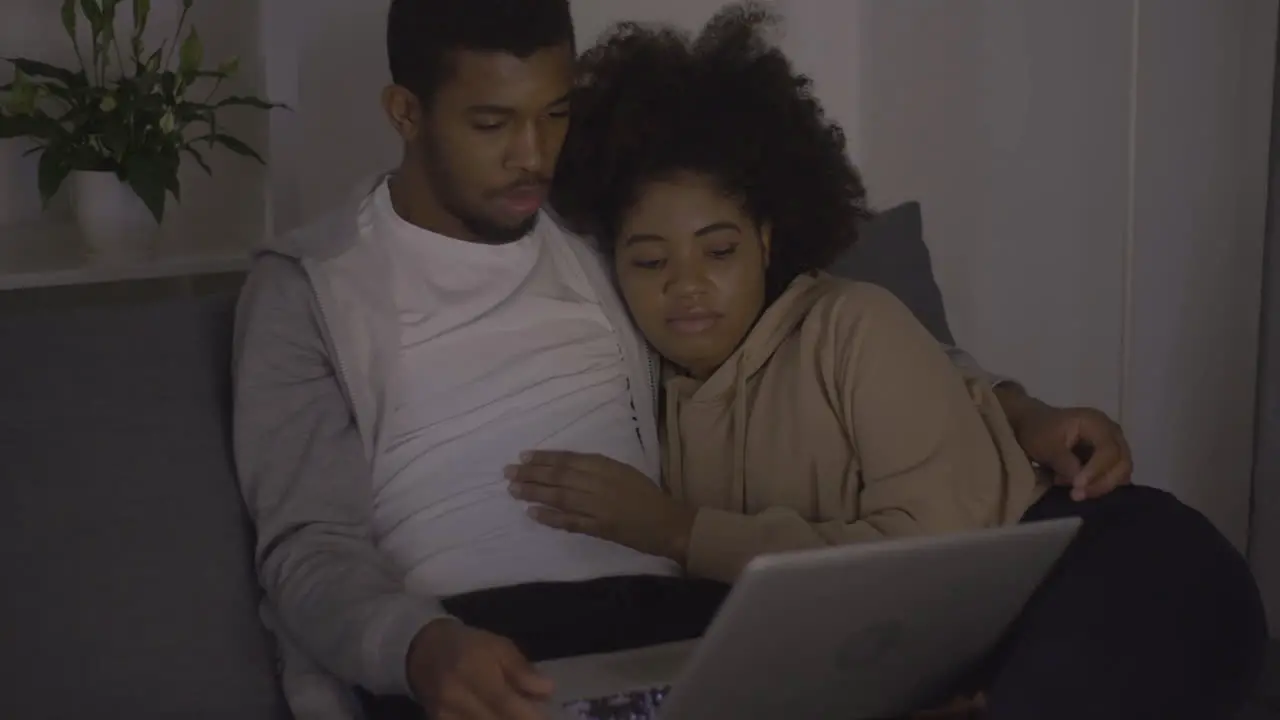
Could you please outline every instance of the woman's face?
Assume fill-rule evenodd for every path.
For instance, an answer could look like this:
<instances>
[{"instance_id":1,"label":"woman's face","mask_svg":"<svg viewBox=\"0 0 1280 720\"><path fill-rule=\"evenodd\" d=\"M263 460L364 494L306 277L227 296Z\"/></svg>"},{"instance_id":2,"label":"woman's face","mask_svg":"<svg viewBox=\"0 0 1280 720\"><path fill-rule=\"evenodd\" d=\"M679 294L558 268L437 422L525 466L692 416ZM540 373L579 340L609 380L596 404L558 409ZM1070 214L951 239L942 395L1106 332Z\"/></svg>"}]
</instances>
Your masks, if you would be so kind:
<instances>
[{"instance_id":1,"label":"woman's face","mask_svg":"<svg viewBox=\"0 0 1280 720\"><path fill-rule=\"evenodd\" d=\"M759 316L765 302L765 275L770 237L768 228L759 228L737 200L724 194L712 181L700 175L684 174L669 180L654 182L641 188L637 201L623 217L616 243L616 269L621 291L640 330L663 356L699 379L709 376L736 350Z\"/></svg>"}]
</instances>

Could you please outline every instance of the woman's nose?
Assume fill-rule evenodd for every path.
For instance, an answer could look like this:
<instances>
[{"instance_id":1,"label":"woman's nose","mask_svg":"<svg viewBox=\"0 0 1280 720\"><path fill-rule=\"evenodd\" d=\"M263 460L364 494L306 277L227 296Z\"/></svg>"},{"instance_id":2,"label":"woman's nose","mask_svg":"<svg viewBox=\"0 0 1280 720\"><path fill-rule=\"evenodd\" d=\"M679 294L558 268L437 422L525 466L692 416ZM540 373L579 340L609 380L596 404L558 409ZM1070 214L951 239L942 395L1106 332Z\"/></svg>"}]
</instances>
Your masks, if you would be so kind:
<instances>
[{"instance_id":1,"label":"woman's nose","mask_svg":"<svg viewBox=\"0 0 1280 720\"><path fill-rule=\"evenodd\" d=\"M705 294L708 288L708 280L704 269L700 263L694 262L673 263L668 290L670 294L681 297L697 297Z\"/></svg>"}]
</instances>

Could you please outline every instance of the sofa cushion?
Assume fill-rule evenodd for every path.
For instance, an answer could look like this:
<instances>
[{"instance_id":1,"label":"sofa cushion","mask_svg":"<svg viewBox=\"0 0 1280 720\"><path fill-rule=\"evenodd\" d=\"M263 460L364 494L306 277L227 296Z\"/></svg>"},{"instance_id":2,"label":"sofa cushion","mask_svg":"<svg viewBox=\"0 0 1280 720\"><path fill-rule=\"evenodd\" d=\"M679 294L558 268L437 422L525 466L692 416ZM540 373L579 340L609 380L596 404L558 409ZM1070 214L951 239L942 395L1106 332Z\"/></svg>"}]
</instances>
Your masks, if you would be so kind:
<instances>
[{"instance_id":1,"label":"sofa cushion","mask_svg":"<svg viewBox=\"0 0 1280 720\"><path fill-rule=\"evenodd\" d=\"M251 532L233 475L229 439L229 364L233 298L221 297L0 319L0 577L4 577L0 613L7 623L0 649L0 717L82 720L89 718L251 720L288 717L275 681L273 651L257 616L258 591L251 564Z\"/></svg>"},{"instance_id":2,"label":"sofa cushion","mask_svg":"<svg viewBox=\"0 0 1280 720\"><path fill-rule=\"evenodd\" d=\"M947 321L942 296L933 273L929 251L923 237L921 208L918 202L907 202L876 214L862 226L859 241L829 268L832 273L856 280L877 284L890 291L902 301L940 342L953 346L954 340Z\"/></svg>"}]
</instances>

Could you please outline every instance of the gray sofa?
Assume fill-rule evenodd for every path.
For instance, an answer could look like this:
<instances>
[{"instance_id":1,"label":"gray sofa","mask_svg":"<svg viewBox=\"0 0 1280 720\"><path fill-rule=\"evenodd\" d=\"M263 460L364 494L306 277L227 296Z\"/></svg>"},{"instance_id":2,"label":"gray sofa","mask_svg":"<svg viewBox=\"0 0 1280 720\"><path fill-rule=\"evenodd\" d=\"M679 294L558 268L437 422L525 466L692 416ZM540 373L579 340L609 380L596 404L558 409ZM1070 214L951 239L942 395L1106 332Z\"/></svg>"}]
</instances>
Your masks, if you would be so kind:
<instances>
[{"instance_id":1,"label":"gray sofa","mask_svg":"<svg viewBox=\"0 0 1280 720\"><path fill-rule=\"evenodd\" d=\"M259 592L252 569L252 532L235 483L230 444L229 355L235 295L218 295L120 307L100 307L0 318L0 598L0 718L19 720L86 720L90 718L214 720L264 720L289 717L276 681L273 647L258 618ZM884 285L901 297L942 341L952 339L923 240L919 205L911 203L883 212L867 226L863 241L833 270Z\"/></svg>"}]
</instances>

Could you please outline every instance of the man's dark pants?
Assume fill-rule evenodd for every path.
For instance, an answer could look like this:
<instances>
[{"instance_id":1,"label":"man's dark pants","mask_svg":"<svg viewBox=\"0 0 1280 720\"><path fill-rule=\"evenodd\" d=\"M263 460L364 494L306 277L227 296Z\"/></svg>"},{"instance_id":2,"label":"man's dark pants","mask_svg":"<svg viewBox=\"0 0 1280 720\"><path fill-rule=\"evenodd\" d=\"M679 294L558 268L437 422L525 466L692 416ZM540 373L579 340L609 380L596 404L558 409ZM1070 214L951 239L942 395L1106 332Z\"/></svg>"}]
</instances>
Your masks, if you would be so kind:
<instances>
[{"instance_id":1,"label":"man's dark pants","mask_svg":"<svg viewBox=\"0 0 1280 720\"><path fill-rule=\"evenodd\" d=\"M1084 520L1079 536L1033 598L973 685L987 692L987 720L1210 720L1234 718L1260 674L1267 640L1267 628L1260 594L1244 559L1204 516L1158 489L1123 486L1105 497L1080 503L1071 500L1067 490L1056 487L1024 514L1023 522L1078 516ZM699 636L728 590L713 582L670 578L624 577L579 583L533 584L471 593L446 600L446 608L464 622L511 638L533 661L635 647ZM422 718L421 711L405 698L365 698L371 720Z\"/></svg>"}]
</instances>

